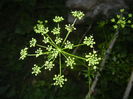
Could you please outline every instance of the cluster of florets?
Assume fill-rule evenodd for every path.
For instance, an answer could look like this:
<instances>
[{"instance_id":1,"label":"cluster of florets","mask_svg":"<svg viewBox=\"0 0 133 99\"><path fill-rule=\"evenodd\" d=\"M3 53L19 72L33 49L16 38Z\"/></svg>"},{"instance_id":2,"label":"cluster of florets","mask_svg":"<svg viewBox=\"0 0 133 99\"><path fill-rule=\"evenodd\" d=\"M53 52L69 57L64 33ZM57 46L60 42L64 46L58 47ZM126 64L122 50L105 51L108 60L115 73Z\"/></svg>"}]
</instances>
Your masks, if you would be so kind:
<instances>
[{"instance_id":1,"label":"cluster of florets","mask_svg":"<svg viewBox=\"0 0 133 99\"><path fill-rule=\"evenodd\" d=\"M53 61L46 61L44 65L46 70L47 68L50 72L51 70L54 66L56 64L53 64Z\"/></svg>"},{"instance_id":2,"label":"cluster of florets","mask_svg":"<svg viewBox=\"0 0 133 99\"><path fill-rule=\"evenodd\" d=\"M73 17L80 19L78 20L82 19L85 14L83 12L79 11L72 11L71 14L72 12L72 16L75 16Z\"/></svg>"},{"instance_id":3,"label":"cluster of florets","mask_svg":"<svg viewBox=\"0 0 133 99\"><path fill-rule=\"evenodd\" d=\"M93 36L89 36L91 37L86 37L84 38L84 42L82 42L88 46L90 46L90 48L93 48L94 43L95 44Z\"/></svg>"},{"instance_id":4,"label":"cluster of florets","mask_svg":"<svg viewBox=\"0 0 133 99\"><path fill-rule=\"evenodd\" d=\"M94 69L98 68L95 66L100 63L99 62L101 59L102 58L98 58L96 51L93 51L93 53L89 53L89 54L84 57L86 57L86 61L90 62L88 64L88 66L93 66L93 70Z\"/></svg>"},{"instance_id":5,"label":"cluster of florets","mask_svg":"<svg viewBox=\"0 0 133 99\"><path fill-rule=\"evenodd\" d=\"M54 85L59 85L61 88L63 86L65 81L67 81L67 79L63 77L65 76L63 75L62 75L58 74L60 75L55 75L53 79L54 81L55 79Z\"/></svg>"},{"instance_id":6,"label":"cluster of florets","mask_svg":"<svg viewBox=\"0 0 133 99\"><path fill-rule=\"evenodd\" d=\"M23 60L26 58L28 53L27 52L28 48L27 47L23 49L22 49L20 53L20 59Z\"/></svg>"},{"instance_id":7,"label":"cluster of florets","mask_svg":"<svg viewBox=\"0 0 133 99\"><path fill-rule=\"evenodd\" d=\"M69 57L68 57L65 62L66 62L66 66L70 66L71 69L75 68L72 66L76 65L74 56L73 58Z\"/></svg>"},{"instance_id":8,"label":"cluster of florets","mask_svg":"<svg viewBox=\"0 0 133 99\"><path fill-rule=\"evenodd\" d=\"M34 74L36 77L40 72L41 74L41 67L37 66L39 65L34 64L34 68L33 66L32 71L33 69L32 74Z\"/></svg>"},{"instance_id":9,"label":"cluster of florets","mask_svg":"<svg viewBox=\"0 0 133 99\"><path fill-rule=\"evenodd\" d=\"M118 14L116 15L116 18L113 18L111 19L111 22L115 23L115 25L113 25L114 29L120 29L120 28L125 28L125 26L128 26L130 27L133 28L133 24L132 21L131 22L132 14L130 12L127 17L124 17L124 11L126 11L124 9L120 9L120 14ZM117 19L116 19L117 18Z\"/></svg>"},{"instance_id":10,"label":"cluster of florets","mask_svg":"<svg viewBox=\"0 0 133 99\"><path fill-rule=\"evenodd\" d=\"M73 50L75 47L80 46L87 46L93 49L95 43L94 40L93 36L85 37L83 41L83 43L79 44L76 45L71 42L68 40L69 34L76 30L75 25L76 20L79 20L83 18L84 17L84 13L80 11L72 11L71 13L72 15L75 19L73 23L71 24L65 25L66 33L67 31L65 38L62 38L60 34L61 34L61 29L60 25L64 18L59 16L55 16L55 17L53 20L53 22L57 23L57 26L50 30L47 26L48 21L46 21L44 22L39 20L37 24L34 28L35 33L39 34L41 35L43 40L41 41L43 42L42 45L38 44L37 40L34 38L32 38L29 42L29 48L35 47L34 48L34 49L37 48L33 53L28 52L28 47L25 48L21 50L20 55L20 59L23 60L28 56L32 56L39 57L43 55L45 55L46 59L44 62L45 63L41 66L39 66L35 64L33 68L32 69L32 74L34 74L36 76L41 73L42 68L43 68L50 71L56 66L55 62L56 60L60 62L59 63L57 66L59 67L59 74L54 76L53 80L56 81L52 84L55 85L59 85L61 88L66 80L67 82L67 80L63 74L62 73L62 57L64 57L65 58L66 68L74 69L74 67L76 64L75 59L78 59L84 61L88 63L88 69L91 65L96 71L96 65L99 63L100 59L95 51L92 52L94 53L89 53L89 54L83 57L72 54L66 51ZM50 38L49 34L55 36L51 37ZM63 35L65 35L64 33Z\"/></svg>"}]
</instances>

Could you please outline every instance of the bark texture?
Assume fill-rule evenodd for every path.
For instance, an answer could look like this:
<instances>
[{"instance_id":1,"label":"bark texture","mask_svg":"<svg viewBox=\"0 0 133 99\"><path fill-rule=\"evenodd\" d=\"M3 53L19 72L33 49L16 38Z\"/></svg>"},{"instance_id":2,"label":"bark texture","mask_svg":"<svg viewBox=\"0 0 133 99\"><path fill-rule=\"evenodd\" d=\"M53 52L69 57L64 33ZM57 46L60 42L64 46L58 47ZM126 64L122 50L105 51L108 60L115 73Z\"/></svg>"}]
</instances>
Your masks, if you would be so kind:
<instances>
[{"instance_id":1,"label":"bark texture","mask_svg":"<svg viewBox=\"0 0 133 99\"><path fill-rule=\"evenodd\" d=\"M128 99L130 92L132 88L133 82L133 71L132 71L129 82L128 83L127 87L123 96L123 99Z\"/></svg>"}]
</instances>

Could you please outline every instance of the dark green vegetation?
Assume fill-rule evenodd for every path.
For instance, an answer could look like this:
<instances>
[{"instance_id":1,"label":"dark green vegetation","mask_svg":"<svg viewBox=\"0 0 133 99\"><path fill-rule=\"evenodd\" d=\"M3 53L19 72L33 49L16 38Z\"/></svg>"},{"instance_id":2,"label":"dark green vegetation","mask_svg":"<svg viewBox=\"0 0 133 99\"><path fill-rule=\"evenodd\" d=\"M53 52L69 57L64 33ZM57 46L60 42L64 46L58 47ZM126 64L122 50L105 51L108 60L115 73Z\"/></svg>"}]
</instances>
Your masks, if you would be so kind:
<instances>
[{"instance_id":1,"label":"dark green vegetation","mask_svg":"<svg viewBox=\"0 0 133 99\"><path fill-rule=\"evenodd\" d=\"M44 19L51 20L56 15L60 15L67 19L67 13L70 12L65 6L65 0L1 0L0 3L0 98L3 99L83 99L88 91L88 80L84 77L83 72L84 68L80 66L80 64L85 64L80 62L77 68L73 70L64 70L64 74L66 75L69 80L62 88L55 87L50 85L52 81L52 72L45 72L36 77L31 74L31 69L35 61L41 64L42 60L37 60L33 58L28 58L24 61L19 60L19 53L21 49L25 47L26 42L28 42L31 38L36 36L33 30L33 26L36 24L36 20L40 19L41 20L46 20ZM132 70L133 62L132 64L133 57L132 52L133 50L132 45L133 41L133 37L132 30L128 28L121 31L118 39L113 49L109 59L107 62L103 72L101 72L101 76L95 91L94 94L95 99L121 99L128 82ZM78 32L71 36L74 42L78 42L85 31L89 26L89 24L92 24L92 29L86 34L88 35L93 34L96 42L97 43L96 47L100 55L103 56L103 54L109 46L109 43L113 36L114 32L112 25L109 21L111 19L105 19L101 17L94 21L87 18L85 25L76 25ZM133 99L133 91L131 91L129 99ZM86 50L80 49L76 52L80 55L80 52ZM127 11L132 12L131 8ZM49 25L52 27L52 24Z\"/></svg>"}]
</instances>

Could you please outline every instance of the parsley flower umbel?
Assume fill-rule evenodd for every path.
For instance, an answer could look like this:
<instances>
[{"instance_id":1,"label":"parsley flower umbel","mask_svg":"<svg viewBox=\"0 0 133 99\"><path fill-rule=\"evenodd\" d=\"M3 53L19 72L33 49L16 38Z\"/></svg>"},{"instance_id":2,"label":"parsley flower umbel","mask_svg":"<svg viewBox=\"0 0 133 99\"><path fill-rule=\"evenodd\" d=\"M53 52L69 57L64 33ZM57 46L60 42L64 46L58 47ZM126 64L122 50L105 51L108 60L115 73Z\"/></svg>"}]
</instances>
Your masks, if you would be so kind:
<instances>
[{"instance_id":1,"label":"parsley flower umbel","mask_svg":"<svg viewBox=\"0 0 133 99\"><path fill-rule=\"evenodd\" d=\"M54 47L48 55L48 59L51 60L57 58L57 57L59 53L57 50L58 49L54 49Z\"/></svg>"},{"instance_id":2,"label":"parsley flower umbel","mask_svg":"<svg viewBox=\"0 0 133 99\"><path fill-rule=\"evenodd\" d=\"M71 32L77 29L72 25L68 24L69 25L65 25L65 29L69 32Z\"/></svg>"},{"instance_id":3,"label":"parsley flower umbel","mask_svg":"<svg viewBox=\"0 0 133 99\"><path fill-rule=\"evenodd\" d=\"M56 37L55 42L56 44L60 44L61 43L63 39L59 37Z\"/></svg>"},{"instance_id":4,"label":"parsley flower umbel","mask_svg":"<svg viewBox=\"0 0 133 99\"><path fill-rule=\"evenodd\" d=\"M133 28L133 24L132 23L131 28Z\"/></svg>"},{"instance_id":5,"label":"parsley flower umbel","mask_svg":"<svg viewBox=\"0 0 133 99\"><path fill-rule=\"evenodd\" d=\"M34 31L37 33L39 33L43 35L49 32L49 31L48 27L44 27L44 26L43 22L39 20L37 25L34 27Z\"/></svg>"},{"instance_id":6,"label":"parsley flower umbel","mask_svg":"<svg viewBox=\"0 0 133 99\"><path fill-rule=\"evenodd\" d=\"M131 26L132 21L130 19L132 16L132 14L128 14L128 17L127 18L123 16L125 15L123 15L124 9L120 9L120 14L116 15L116 19L114 18L111 19L111 23L112 22L115 24L113 25L114 29L121 29L127 27L125 26ZM127 24L128 24L129 25L127 25Z\"/></svg>"},{"instance_id":7,"label":"parsley flower umbel","mask_svg":"<svg viewBox=\"0 0 133 99\"><path fill-rule=\"evenodd\" d=\"M94 66L98 64L100 63L98 62L102 59L100 58L98 58L96 51L93 51L93 53L89 53L89 54L84 57L86 57L86 61L89 62L88 66Z\"/></svg>"},{"instance_id":8,"label":"parsley flower umbel","mask_svg":"<svg viewBox=\"0 0 133 99\"><path fill-rule=\"evenodd\" d=\"M51 32L54 34L60 34L60 27L55 27Z\"/></svg>"},{"instance_id":9,"label":"parsley flower umbel","mask_svg":"<svg viewBox=\"0 0 133 99\"><path fill-rule=\"evenodd\" d=\"M64 20L64 18L59 16L54 16L56 17L52 20L56 23L58 23Z\"/></svg>"},{"instance_id":10,"label":"parsley flower umbel","mask_svg":"<svg viewBox=\"0 0 133 99\"><path fill-rule=\"evenodd\" d=\"M118 27L118 25L113 25L114 29L117 29Z\"/></svg>"},{"instance_id":11,"label":"parsley flower umbel","mask_svg":"<svg viewBox=\"0 0 133 99\"><path fill-rule=\"evenodd\" d=\"M30 47L35 47L37 41L35 40L37 39L32 38L32 40L30 42Z\"/></svg>"},{"instance_id":12,"label":"parsley flower umbel","mask_svg":"<svg viewBox=\"0 0 133 99\"><path fill-rule=\"evenodd\" d=\"M84 42L82 42L88 46L90 46L90 48L93 48L94 43L95 44L93 36L89 36L91 37L85 37Z\"/></svg>"},{"instance_id":13,"label":"parsley flower umbel","mask_svg":"<svg viewBox=\"0 0 133 99\"><path fill-rule=\"evenodd\" d=\"M37 25L34 26L34 30L37 34L41 36L42 37L37 37L39 40L38 42L37 39L33 38L29 41L29 47L30 49L33 48L34 51L30 50L33 51L31 53L27 53L28 48L27 47L21 50L20 55L21 55L20 58L22 60L28 56L30 57L31 56L37 58L40 56L44 57L43 62L44 62L39 68L39 66L35 64L32 69L32 75L33 73L36 77L40 72L41 74L41 70L45 70L43 69L50 71L55 67L55 62L57 65L55 69L59 72L58 75L54 75L53 80L54 80L54 84L52 85L63 87L64 83L68 80L64 77L62 70L63 68L67 68L68 67L71 69L73 69L76 64L75 60L83 61L87 63L89 63L89 65L94 65L92 70L91 68L90 70L92 71L97 68L96 67L95 65L98 64L99 60L96 53L92 53L88 55L84 56L80 56L76 55L73 53L71 53L74 48L84 46L88 46L92 48L95 43L93 37L94 36L86 37L85 37L84 41L79 43L79 44L74 45L76 44L71 43L70 38L69 38L71 33L75 30L76 30L75 25L76 21L81 19L84 15L84 13L80 11L72 11L71 13L74 18L75 18L71 24L66 24L68 25L63 26L63 30L61 27L60 22L64 20L64 18L60 16L55 16L55 19L54 17L53 21L55 25L52 29L49 30L48 24L47 26L48 21L47 20L43 21L38 20ZM86 66L85 65L86 69L88 70L88 67ZM64 62L66 65L63 66ZM36 49L32 47L34 47L38 48ZM41 39L42 41L41 43L40 41ZM56 69L58 68L59 70ZM130 21L129 22L130 24Z\"/></svg>"},{"instance_id":14,"label":"parsley flower umbel","mask_svg":"<svg viewBox=\"0 0 133 99\"><path fill-rule=\"evenodd\" d=\"M40 57L38 56L42 55L42 49L40 48L35 51L36 55L36 57Z\"/></svg>"},{"instance_id":15,"label":"parsley flower umbel","mask_svg":"<svg viewBox=\"0 0 133 99\"><path fill-rule=\"evenodd\" d=\"M65 48L70 49L72 49L74 44L73 44L69 41L67 40L65 44Z\"/></svg>"},{"instance_id":16,"label":"parsley flower umbel","mask_svg":"<svg viewBox=\"0 0 133 99\"><path fill-rule=\"evenodd\" d=\"M40 72L41 74L41 69L40 71L41 67L37 66L39 65L34 64L34 68L33 66L32 71L33 69L32 74L34 74L36 77Z\"/></svg>"},{"instance_id":17,"label":"parsley flower umbel","mask_svg":"<svg viewBox=\"0 0 133 99\"><path fill-rule=\"evenodd\" d=\"M125 11L125 9L120 9L120 11L121 13Z\"/></svg>"},{"instance_id":18,"label":"parsley flower umbel","mask_svg":"<svg viewBox=\"0 0 133 99\"><path fill-rule=\"evenodd\" d=\"M46 70L47 68L50 72L51 70L54 66L55 66L52 61L46 61L44 65Z\"/></svg>"},{"instance_id":19,"label":"parsley flower umbel","mask_svg":"<svg viewBox=\"0 0 133 99\"><path fill-rule=\"evenodd\" d=\"M28 48L27 47L23 49L22 49L20 53L20 59L23 60L25 59L28 53L27 52Z\"/></svg>"},{"instance_id":20,"label":"parsley flower umbel","mask_svg":"<svg viewBox=\"0 0 133 99\"><path fill-rule=\"evenodd\" d=\"M73 69L73 66L76 65L75 60L75 58L68 57L66 61L64 62L66 62L66 66L70 66L71 69Z\"/></svg>"},{"instance_id":21,"label":"parsley flower umbel","mask_svg":"<svg viewBox=\"0 0 133 99\"><path fill-rule=\"evenodd\" d=\"M49 38L44 36L42 42L46 43L45 44L49 42Z\"/></svg>"},{"instance_id":22,"label":"parsley flower umbel","mask_svg":"<svg viewBox=\"0 0 133 99\"><path fill-rule=\"evenodd\" d=\"M115 22L115 19L113 18L112 17L111 22Z\"/></svg>"},{"instance_id":23,"label":"parsley flower umbel","mask_svg":"<svg viewBox=\"0 0 133 99\"><path fill-rule=\"evenodd\" d=\"M72 11L71 14L72 12L72 16L75 16L73 17L80 19L78 20L83 19L81 18L85 16L83 12L79 11Z\"/></svg>"},{"instance_id":24,"label":"parsley flower umbel","mask_svg":"<svg viewBox=\"0 0 133 99\"><path fill-rule=\"evenodd\" d=\"M46 48L46 50L51 51L53 49L52 46L48 45Z\"/></svg>"},{"instance_id":25,"label":"parsley flower umbel","mask_svg":"<svg viewBox=\"0 0 133 99\"><path fill-rule=\"evenodd\" d=\"M129 12L128 17L130 17L131 19L132 15L131 12L130 14Z\"/></svg>"},{"instance_id":26,"label":"parsley flower umbel","mask_svg":"<svg viewBox=\"0 0 133 99\"><path fill-rule=\"evenodd\" d=\"M60 85L58 86L63 87L65 81L67 81L67 79L63 77L65 76L63 75L55 75L53 79L54 81L55 79L54 85Z\"/></svg>"}]
</instances>

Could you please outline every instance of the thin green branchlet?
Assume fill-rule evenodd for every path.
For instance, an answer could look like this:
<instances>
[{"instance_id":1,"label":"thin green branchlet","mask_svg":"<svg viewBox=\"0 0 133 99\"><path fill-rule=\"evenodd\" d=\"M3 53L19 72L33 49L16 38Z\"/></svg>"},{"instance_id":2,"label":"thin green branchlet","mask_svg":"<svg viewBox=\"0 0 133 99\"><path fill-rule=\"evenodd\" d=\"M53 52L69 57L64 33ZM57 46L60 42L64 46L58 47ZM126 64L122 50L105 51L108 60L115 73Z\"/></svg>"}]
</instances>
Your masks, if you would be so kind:
<instances>
[{"instance_id":1,"label":"thin green branchlet","mask_svg":"<svg viewBox=\"0 0 133 99\"><path fill-rule=\"evenodd\" d=\"M113 28L116 29L122 29L126 27L127 26L133 28L133 24L131 18L132 20L132 15L133 14L129 13L126 18L124 14L125 10L126 9L120 9L120 14L118 14L117 13L116 18L112 18L111 21L113 24L114 22Z\"/></svg>"},{"instance_id":2,"label":"thin green branchlet","mask_svg":"<svg viewBox=\"0 0 133 99\"><path fill-rule=\"evenodd\" d=\"M30 56L38 58L39 57L43 55L45 55L47 58L42 65L43 66L39 66L36 64L35 63L32 69L32 74L34 74L36 76L40 74L44 68L45 70L52 71L55 66L58 66L59 68L59 73L54 75L53 80L54 81L53 85L61 87L63 87L64 83L68 80L62 72L62 65L63 61L66 65L65 69L66 68L74 69L76 64L75 60L77 59L81 61L86 61L84 62L88 63L87 69L91 67L92 67L94 71L97 70L97 64L99 64L100 59L97 54L95 50L94 52L94 43L95 45L94 39L92 35L88 37L86 36L81 44L74 44L70 41L68 40L69 36L72 32L76 30L75 25L75 24L77 20L81 20L84 16L84 13L80 11L72 11L71 13L74 18L75 18L72 24L69 24L65 25L66 34L64 38L62 38L60 34L62 33L60 25L64 18L60 16L54 16L56 17L52 20L58 25L51 29L51 31L47 25L48 21L44 21L44 22L39 20L37 23L38 24L34 26L34 29L35 33L40 34L42 37L42 45L40 44L38 44L37 39L33 38L29 41L29 48L33 48L33 47L37 48L34 53L32 53L28 52L28 47L26 47L20 51L20 59L23 60L27 57ZM91 52L90 52L84 56L78 56L69 52L69 50L73 50L75 47L79 47L82 46L86 46L93 50L92 54ZM58 61L58 64L55 64L55 61ZM49 36L51 35L55 35L53 37ZM65 59L65 61L62 60ZM66 58L63 58L64 57Z\"/></svg>"}]
</instances>

